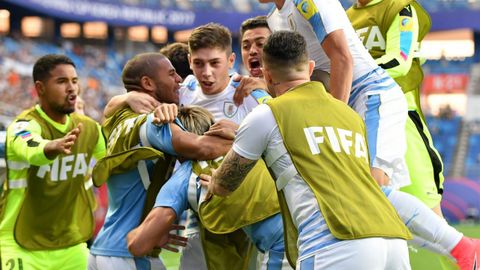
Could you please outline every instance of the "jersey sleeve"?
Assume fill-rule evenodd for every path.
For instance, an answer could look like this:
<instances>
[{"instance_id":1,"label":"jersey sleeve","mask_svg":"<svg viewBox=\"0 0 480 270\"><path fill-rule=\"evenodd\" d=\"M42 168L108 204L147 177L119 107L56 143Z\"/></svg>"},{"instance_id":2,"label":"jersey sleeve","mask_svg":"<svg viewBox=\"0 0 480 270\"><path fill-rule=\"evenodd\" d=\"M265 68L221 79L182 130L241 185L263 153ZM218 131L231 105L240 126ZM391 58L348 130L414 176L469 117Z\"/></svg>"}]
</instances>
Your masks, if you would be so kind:
<instances>
[{"instance_id":1,"label":"jersey sleeve","mask_svg":"<svg viewBox=\"0 0 480 270\"><path fill-rule=\"evenodd\" d=\"M246 108L247 112L250 112L260 104L264 104L269 100L272 98L266 91L260 89L256 89L251 92L250 95L244 98L243 105Z\"/></svg>"},{"instance_id":2,"label":"jersey sleeve","mask_svg":"<svg viewBox=\"0 0 480 270\"><path fill-rule=\"evenodd\" d=\"M268 144L272 133L276 126L276 122L270 109L267 104L262 104L253 110L244 120L240 126L232 148L235 152L245 158L252 160L256 160L260 159Z\"/></svg>"},{"instance_id":3,"label":"jersey sleeve","mask_svg":"<svg viewBox=\"0 0 480 270\"><path fill-rule=\"evenodd\" d=\"M101 126L97 123L97 126L99 134L97 142L95 148L94 147L93 157L98 160L102 158L106 155L106 144L105 139L103 135Z\"/></svg>"},{"instance_id":4,"label":"jersey sleeve","mask_svg":"<svg viewBox=\"0 0 480 270\"><path fill-rule=\"evenodd\" d=\"M172 155L177 155L173 147L172 140L172 132L170 126L171 124L168 123L160 125L157 125L152 122L153 118L153 114L149 114L145 122L140 129L140 138L142 146L148 146L169 154ZM143 129L146 132L142 132Z\"/></svg>"},{"instance_id":5,"label":"jersey sleeve","mask_svg":"<svg viewBox=\"0 0 480 270\"><path fill-rule=\"evenodd\" d=\"M168 207L173 209L178 217L186 210L189 208L188 197L188 185L190 177L192 173L192 165L191 161L184 161L181 165L174 173L161 189L158 194L155 202L154 207Z\"/></svg>"},{"instance_id":6,"label":"jersey sleeve","mask_svg":"<svg viewBox=\"0 0 480 270\"><path fill-rule=\"evenodd\" d=\"M257 103L258 104L264 104L269 100L273 98L264 90L260 89L256 89L252 91L251 94L250 94Z\"/></svg>"},{"instance_id":7,"label":"jersey sleeve","mask_svg":"<svg viewBox=\"0 0 480 270\"><path fill-rule=\"evenodd\" d=\"M385 70L393 78L400 77L407 74L411 67L415 52L417 50L418 30L418 19L413 6L408 5L397 14L386 34L386 44L385 55L377 59L376 60L377 64Z\"/></svg>"},{"instance_id":8,"label":"jersey sleeve","mask_svg":"<svg viewBox=\"0 0 480 270\"><path fill-rule=\"evenodd\" d=\"M303 17L310 25L320 43L322 43L328 34L336 30L343 29L341 22L341 20L337 19L342 17L347 15L339 13L344 11L340 4L337 0L309 0L305 1L297 0L293 0L297 10L298 10Z\"/></svg>"},{"instance_id":9,"label":"jersey sleeve","mask_svg":"<svg viewBox=\"0 0 480 270\"><path fill-rule=\"evenodd\" d=\"M20 119L15 121L12 125L10 125L7 131L7 138L8 144L7 151L7 156L11 158L10 154L14 156L11 160L22 160L36 166L40 166L52 163L55 160L50 160L45 156L44 149L45 146L50 140L43 139L41 135L41 126L34 120L26 120Z\"/></svg>"},{"instance_id":10,"label":"jersey sleeve","mask_svg":"<svg viewBox=\"0 0 480 270\"><path fill-rule=\"evenodd\" d=\"M195 90L197 89L198 83L194 75L188 75L183 81L179 90L179 103L182 107L183 106L191 105L193 96L194 96Z\"/></svg>"}]
</instances>

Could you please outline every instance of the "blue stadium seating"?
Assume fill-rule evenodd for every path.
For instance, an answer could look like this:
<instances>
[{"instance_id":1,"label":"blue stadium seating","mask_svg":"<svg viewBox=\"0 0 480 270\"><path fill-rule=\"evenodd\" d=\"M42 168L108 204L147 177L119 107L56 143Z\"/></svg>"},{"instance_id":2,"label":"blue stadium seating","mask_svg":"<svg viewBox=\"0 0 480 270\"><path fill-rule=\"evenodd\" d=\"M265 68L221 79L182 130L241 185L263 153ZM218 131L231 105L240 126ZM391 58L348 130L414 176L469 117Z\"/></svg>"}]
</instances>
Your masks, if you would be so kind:
<instances>
[{"instance_id":1,"label":"blue stadium seating","mask_svg":"<svg viewBox=\"0 0 480 270\"><path fill-rule=\"evenodd\" d=\"M469 147L466 158L465 163L465 175L472 178L476 179L480 179L480 129L473 131L469 138ZM480 127L480 121L474 124Z\"/></svg>"},{"instance_id":2,"label":"blue stadium seating","mask_svg":"<svg viewBox=\"0 0 480 270\"><path fill-rule=\"evenodd\" d=\"M473 57L468 57L460 61L432 60L428 60L423 66L425 73L432 74L469 74L471 66L474 62Z\"/></svg>"},{"instance_id":3,"label":"blue stadium seating","mask_svg":"<svg viewBox=\"0 0 480 270\"><path fill-rule=\"evenodd\" d=\"M456 147L457 139L461 123L461 117L454 117L451 119L444 119L431 117L427 117L427 122L428 126L433 138L434 144L436 148L441 156L444 163L444 174L449 175L453 161L454 156Z\"/></svg>"}]
</instances>

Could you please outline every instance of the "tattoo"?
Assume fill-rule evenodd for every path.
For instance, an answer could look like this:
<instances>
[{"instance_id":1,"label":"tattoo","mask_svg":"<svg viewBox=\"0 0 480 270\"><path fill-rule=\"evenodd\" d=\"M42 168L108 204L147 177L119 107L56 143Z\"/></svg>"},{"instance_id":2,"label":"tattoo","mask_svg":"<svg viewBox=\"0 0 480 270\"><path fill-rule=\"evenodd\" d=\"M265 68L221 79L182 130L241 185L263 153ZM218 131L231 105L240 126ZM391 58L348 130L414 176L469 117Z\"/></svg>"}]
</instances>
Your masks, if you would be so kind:
<instances>
[{"instance_id":1,"label":"tattoo","mask_svg":"<svg viewBox=\"0 0 480 270\"><path fill-rule=\"evenodd\" d=\"M232 192L236 190L244 180L246 176L255 165L257 161L244 158L236 153L232 150L230 150L222 164L218 169L214 175L213 179L213 183L217 184L226 190Z\"/></svg>"}]
</instances>

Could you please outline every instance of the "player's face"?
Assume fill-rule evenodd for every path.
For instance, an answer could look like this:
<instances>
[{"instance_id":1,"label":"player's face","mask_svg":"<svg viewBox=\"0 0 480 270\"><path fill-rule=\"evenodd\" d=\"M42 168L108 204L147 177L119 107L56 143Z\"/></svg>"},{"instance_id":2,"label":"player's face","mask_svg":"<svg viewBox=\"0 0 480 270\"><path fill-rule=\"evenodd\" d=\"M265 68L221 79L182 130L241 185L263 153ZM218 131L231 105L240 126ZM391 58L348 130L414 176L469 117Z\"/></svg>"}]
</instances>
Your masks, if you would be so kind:
<instances>
[{"instance_id":1,"label":"player's face","mask_svg":"<svg viewBox=\"0 0 480 270\"><path fill-rule=\"evenodd\" d=\"M154 95L157 100L161 102L179 104L179 95L178 91L182 80L180 76L176 72L170 61L166 57L160 60L159 66L156 77L152 78L154 82L155 86Z\"/></svg>"},{"instance_id":2,"label":"player's face","mask_svg":"<svg viewBox=\"0 0 480 270\"><path fill-rule=\"evenodd\" d=\"M233 67L235 56L233 52L228 56L226 51L220 48L203 48L189 54L190 68L191 68L201 87L203 93L209 95L220 93L226 88L230 79L229 74L229 69Z\"/></svg>"},{"instance_id":3,"label":"player's face","mask_svg":"<svg viewBox=\"0 0 480 270\"><path fill-rule=\"evenodd\" d=\"M262 62L263 46L270 35L271 31L267 28L263 27L258 28L250 29L245 32L242 39L242 46L241 50L242 54L242 60L244 65L247 69L250 75L254 77L263 77L262 70L261 71Z\"/></svg>"},{"instance_id":4,"label":"player's face","mask_svg":"<svg viewBox=\"0 0 480 270\"><path fill-rule=\"evenodd\" d=\"M44 81L39 81L35 82L43 109L51 116L62 116L74 112L78 91L79 93L79 87L77 74L75 69L72 65L66 64L60 64L50 71L50 77Z\"/></svg>"}]
</instances>

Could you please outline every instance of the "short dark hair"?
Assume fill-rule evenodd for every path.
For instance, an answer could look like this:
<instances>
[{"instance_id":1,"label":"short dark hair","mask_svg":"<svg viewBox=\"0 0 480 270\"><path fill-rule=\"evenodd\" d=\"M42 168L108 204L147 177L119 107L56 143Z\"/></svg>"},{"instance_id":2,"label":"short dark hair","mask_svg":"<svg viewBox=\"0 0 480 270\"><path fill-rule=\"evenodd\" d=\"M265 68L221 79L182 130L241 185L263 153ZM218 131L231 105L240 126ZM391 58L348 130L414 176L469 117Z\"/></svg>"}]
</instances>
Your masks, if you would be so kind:
<instances>
[{"instance_id":1,"label":"short dark hair","mask_svg":"<svg viewBox=\"0 0 480 270\"><path fill-rule=\"evenodd\" d=\"M270 29L268 25L267 18L266 16L255 16L257 17L250 18L246 20L241 24L240 31L240 43L242 39L245 32L248 30L259 28L265 28Z\"/></svg>"},{"instance_id":2,"label":"short dark hair","mask_svg":"<svg viewBox=\"0 0 480 270\"><path fill-rule=\"evenodd\" d=\"M50 77L50 71L54 69L57 66L62 64L71 65L76 68L74 62L68 57L64 55L56 54L47 54L38 59L35 63L33 69L32 76L34 82L39 81L44 81Z\"/></svg>"},{"instance_id":3,"label":"short dark hair","mask_svg":"<svg viewBox=\"0 0 480 270\"><path fill-rule=\"evenodd\" d=\"M290 31L278 31L270 35L263 48L263 61L265 66L272 70L276 70L283 71L294 68L296 70L308 61L308 55L306 41L302 35L296 32Z\"/></svg>"},{"instance_id":4,"label":"short dark hair","mask_svg":"<svg viewBox=\"0 0 480 270\"><path fill-rule=\"evenodd\" d=\"M208 23L208 24L200 26L194 29L188 41L188 44L190 53L194 52L200 49L209 48L219 48L226 51L229 55L232 51L232 39L230 31L225 27L219 24L215 23Z\"/></svg>"},{"instance_id":5,"label":"short dark hair","mask_svg":"<svg viewBox=\"0 0 480 270\"><path fill-rule=\"evenodd\" d=\"M184 79L189 75L193 73L189 65L188 56L189 52L187 44L178 42L177 42L166 45L159 51L168 58L171 62L177 73Z\"/></svg>"},{"instance_id":6,"label":"short dark hair","mask_svg":"<svg viewBox=\"0 0 480 270\"><path fill-rule=\"evenodd\" d=\"M144 75L154 79L155 72L159 67L159 61L167 57L160 53L143 53L135 56L126 63L123 69L122 74L122 80L127 92L132 91L139 91L143 90L141 83L141 79Z\"/></svg>"}]
</instances>

